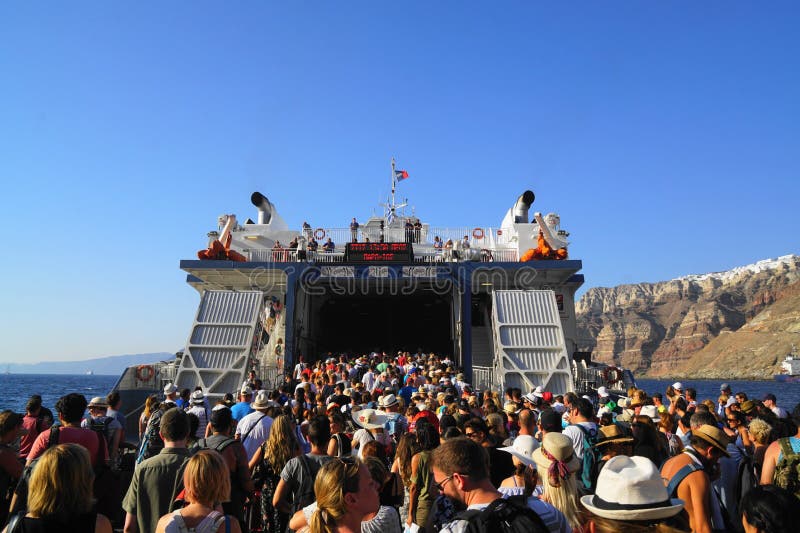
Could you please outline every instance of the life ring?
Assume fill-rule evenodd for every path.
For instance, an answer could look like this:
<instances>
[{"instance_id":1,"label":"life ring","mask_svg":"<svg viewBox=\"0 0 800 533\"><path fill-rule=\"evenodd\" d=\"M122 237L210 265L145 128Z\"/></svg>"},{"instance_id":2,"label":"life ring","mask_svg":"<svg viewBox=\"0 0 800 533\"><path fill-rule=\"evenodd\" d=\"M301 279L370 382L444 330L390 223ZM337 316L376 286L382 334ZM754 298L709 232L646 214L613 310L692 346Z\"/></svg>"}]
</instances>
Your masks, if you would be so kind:
<instances>
[{"instance_id":1,"label":"life ring","mask_svg":"<svg viewBox=\"0 0 800 533\"><path fill-rule=\"evenodd\" d=\"M484 232L482 228L474 228L472 235L474 238L479 240L484 238Z\"/></svg>"},{"instance_id":2,"label":"life ring","mask_svg":"<svg viewBox=\"0 0 800 533\"><path fill-rule=\"evenodd\" d=\"M322 228L318 228L314 231L314 235L315 239L319 240L323 239L326 235L326 231Z\"/></svg>"},{"instance_id":3,"label":"life ring","mask_svg":"<svg viewBox=\"0 0 800 533\"><path fill-rule=\"evenodd\" d=\"M150 365L139 365L136 370L136 376L137 380L145 382L150 381L154 377L155 373L154 368Z\"/></svg>"}]
</instances>

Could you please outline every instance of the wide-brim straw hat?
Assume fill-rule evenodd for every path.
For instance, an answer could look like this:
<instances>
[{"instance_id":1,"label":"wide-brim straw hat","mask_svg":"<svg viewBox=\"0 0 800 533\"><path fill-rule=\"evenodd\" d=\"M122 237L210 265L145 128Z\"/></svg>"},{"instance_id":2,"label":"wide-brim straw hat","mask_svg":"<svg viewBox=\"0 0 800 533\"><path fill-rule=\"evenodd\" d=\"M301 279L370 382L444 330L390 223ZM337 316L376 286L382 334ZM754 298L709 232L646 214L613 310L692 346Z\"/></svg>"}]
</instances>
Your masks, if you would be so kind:
<instances>
[{"instance_id":1,"label":"wide-brim straw hat","mask_svg":"<svg viewBox=\"0 0 800 533\"><path fill-rule=\"evenodd\" d=\"M519 435L514 440L512 446L499 448L499 450L507 452L518 459L523 463L527 465L533 466L535 462L532 456L534 451L539 447L539 443L536 439L529 435Z\"/></svg>"},{"instance_id":2,"label":"wide-brim straw hat","mask_svg":"<svg viewBox=\"0 0 800 533\"><path fill-rule=\"evenodd\" d=\"M661 476L652 461L644 457L635 456L631 457L620 455L609 460L599 473L595 494L581 497L581 502L592 514L605 518L616 520L659 520L671 517L679 513L684 508L684 501L676 498L670 499Z\"/></svg>"},{"instance_id":3,"label":"wide-brim straw hat","mask_svg":"<svg viewBox=\"0 0 800 533\"><path fill-rule=\"evenodd\" d=\"M615 423L607 426L601 426L599 429L598 439L597 443L592 446L599 447L610 444L617 443L631 443L635 440L632 436L626 435Z\"/></svg>"},{"instance_id":4,"label":"wide-brim straw hat","mask_svg":"<svg viewBox=\"0 0 800 533\"><path fill-rule=\"evenodd\" d=\"M365 408L357 411L353 411L351 414L353 422L359 426L366 429L375 429L384 427L388 419L388 417L386 413L382 411L374 409Z\"/></svg>"},{"instance_id":5,"label":"wide-brim straw hat","mask_svg":"<svg viewBox=\"0 0 800 533\"><path fill-rule=\"evenodd\" d=\"M267 391L260 391L256 396L255 400L251 404L252 409L264 409L268 408L274 404L269 398Z\"/></svg>"},{"instance_id":6,"label":"wide-brim straw hat","mask_svg":"<svg viewBox=\"0 0 800 533\"><path fill-rule=\"evenodd\" d=\"M709 443L723 453L727 457L731 457L727 450L727 446L730 440L723 430L711 425L705 424L697 428L692 428L692 435L697 437Z\"/></svg>"},{"instance_id":7,"label":"wide-brim straw hat","mask_svg":"<svg viewBox=\"0 0 800 533\"><path fill-rule=\"evenodd\" d=\"M575 456L572 440L567 436L556 432L546 433L540 447L533 452L532 457L537 466L548 468L552 461L543 455L545 450L556 459L564 462L569 472L576 472L582 462Z\"/></svg>"},{"instance_id":8,"label":"wide-brim straw hat","mask_svg":"<svg viewBox=\"0 0 800 533\"><path fill-rule=\"evenodd\" d=\"M93 397L87 406L89 408L108 408L109 406L105 398L101 397Z\"/></svg>"}]
</instances>

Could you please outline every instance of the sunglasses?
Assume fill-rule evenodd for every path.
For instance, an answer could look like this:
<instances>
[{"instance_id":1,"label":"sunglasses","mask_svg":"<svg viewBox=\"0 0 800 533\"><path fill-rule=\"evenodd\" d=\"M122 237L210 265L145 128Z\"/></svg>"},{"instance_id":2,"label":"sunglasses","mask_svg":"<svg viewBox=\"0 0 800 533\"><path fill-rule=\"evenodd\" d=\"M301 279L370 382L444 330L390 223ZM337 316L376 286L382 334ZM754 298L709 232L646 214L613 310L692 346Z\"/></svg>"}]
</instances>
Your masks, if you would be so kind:
<instances>
[{"instance_id":1,"label":"sunglasses","mask_svg":"<svg viewBox=\"0 0 800 533\"><path fill-rule=\"evenodd\" d=\"M472 431L474 432L469 432L465 433L465 437L472 439L480 439L484 432L480 431Z\"/></svg>"},{"instance_id":2,"label":"sunglasses","mask_svg":"<svg viewBox=\"0 0 800 533\"><path fill-rule=\"evenodd\" d=\"M727 422L739 422L739 420L735 418L729 418L728 417Z\"/></svg>"},{"instance_id":3,"label":"sunglasses","mask_svg":"<svg viewBox=\"0 0 800 533\"><path fill-rule=\"evenodd\" d=\"M446 477L446 478L439 482L434 484L434 485L439 493L442 493L445 485L449 481L453 478L453 475L451 475Z\"/></svg>"}]
</instances>

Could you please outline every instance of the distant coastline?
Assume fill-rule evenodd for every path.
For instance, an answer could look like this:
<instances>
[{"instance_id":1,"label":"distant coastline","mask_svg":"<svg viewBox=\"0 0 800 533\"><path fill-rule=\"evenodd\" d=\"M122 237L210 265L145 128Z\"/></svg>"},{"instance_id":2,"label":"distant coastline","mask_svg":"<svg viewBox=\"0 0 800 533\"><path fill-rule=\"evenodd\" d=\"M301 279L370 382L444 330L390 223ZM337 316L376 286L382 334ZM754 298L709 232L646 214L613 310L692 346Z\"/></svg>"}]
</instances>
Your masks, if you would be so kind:
<instances>
[{"instance_id":1,"label":"distant coastline","mask_svg":"<svg viewBox=\"0 0 800 533\"><path fill-rule=\"evenodd\" d=\"M163 352L155 353L116 355L78 361L45 361L37 363L0 363L0 374L7 375L85 375L89 372L96 376L119 376L128 366L150 363L160 361L168 361L174 359L175 353Z\"/></svg>"}]
</instances>

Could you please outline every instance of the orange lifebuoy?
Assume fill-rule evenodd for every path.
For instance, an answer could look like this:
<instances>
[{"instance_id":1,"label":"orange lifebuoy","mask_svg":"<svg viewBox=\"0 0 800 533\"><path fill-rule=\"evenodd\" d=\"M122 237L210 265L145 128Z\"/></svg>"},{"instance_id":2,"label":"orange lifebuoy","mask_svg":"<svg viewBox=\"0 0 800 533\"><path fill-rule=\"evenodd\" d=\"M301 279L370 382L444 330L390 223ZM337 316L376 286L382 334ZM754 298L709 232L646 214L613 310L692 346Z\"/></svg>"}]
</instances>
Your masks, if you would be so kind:
<instances>
[{"instance_id":1,"label":"orange lifebuoy","mask_svg":"<svg viewBox=\"0 0 800 533\"><path fill-rule=\"evenodd\" d=\"M155 372L154 368L150 365L138 365L136 372L136 378L140 381L146 382L151 380L155 376Z\"/></svg>"},{"instance_id":2,"label":"orange lifebuoy","mask_svg":"<svg viewBox=\"0 0 800 533\"><path fill-rule=\"evenodd\" d=\"M475 228L472 233L472 235L474 238L479 240L484 238L484 232L482 228Z\"/></svg>"},{"instance_id":3,"label":"orange lifebuoy","mask_svg":"<svg viewBox=\"0 0 800 533\"><path fill-rule=\"evenodd\" d=\"M323 239L326 235L326 231L322 228L318 228L314 231L314 235L315 239L319 240Z\"/></svg>"}]
</instances>

